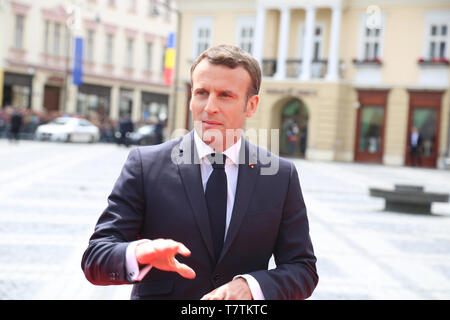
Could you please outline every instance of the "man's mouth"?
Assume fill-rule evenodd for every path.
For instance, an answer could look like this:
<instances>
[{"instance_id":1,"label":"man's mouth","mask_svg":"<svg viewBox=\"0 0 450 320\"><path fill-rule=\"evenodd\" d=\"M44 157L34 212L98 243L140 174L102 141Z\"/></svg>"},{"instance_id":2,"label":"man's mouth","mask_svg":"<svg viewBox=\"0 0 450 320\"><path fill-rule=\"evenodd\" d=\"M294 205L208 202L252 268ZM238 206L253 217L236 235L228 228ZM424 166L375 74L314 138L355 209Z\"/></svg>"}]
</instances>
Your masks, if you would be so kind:
<instances>
[{"instance_id":1,"label":"man's mouth","mask_svg":"<svg viewBox=\"0 0 450 320\"><path fill-rule=\"evenodd\" d=\"M222 125L222 123L218 121L212 120L205 120L201 121L204 122L202 123L208 126L217 126Z\"/></svg>"}]
</instances>

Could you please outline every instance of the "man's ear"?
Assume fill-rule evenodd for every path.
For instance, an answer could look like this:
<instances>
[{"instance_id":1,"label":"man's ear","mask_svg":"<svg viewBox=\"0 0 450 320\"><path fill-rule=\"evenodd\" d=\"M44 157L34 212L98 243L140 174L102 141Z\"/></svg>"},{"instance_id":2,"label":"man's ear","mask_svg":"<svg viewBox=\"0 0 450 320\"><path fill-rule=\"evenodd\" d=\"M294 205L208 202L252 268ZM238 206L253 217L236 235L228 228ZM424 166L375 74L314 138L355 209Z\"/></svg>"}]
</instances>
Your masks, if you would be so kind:
<instances>
[{"instance_id":1,"label":"man's ear","mask_svg":"<svg viewBox=\"0 0 450 320\"><path fill-rule=\"evenodd\" d=\"M259 96L257 95L253 95L248 99L247 104L246 113L246 117L249 118L256 112L259 101Z\"/></svg>"}]
</instances>

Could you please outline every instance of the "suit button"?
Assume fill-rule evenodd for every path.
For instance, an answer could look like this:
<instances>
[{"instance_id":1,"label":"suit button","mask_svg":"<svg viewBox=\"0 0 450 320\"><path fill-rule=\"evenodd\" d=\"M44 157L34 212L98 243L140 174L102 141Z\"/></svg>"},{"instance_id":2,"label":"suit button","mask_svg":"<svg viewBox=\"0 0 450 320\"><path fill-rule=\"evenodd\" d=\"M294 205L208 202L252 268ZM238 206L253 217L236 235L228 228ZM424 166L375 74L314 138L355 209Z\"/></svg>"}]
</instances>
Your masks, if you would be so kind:
<instances>
[{"instance_id":1,"label":"suit button","mask_svg":"<svg viewBox=\"0 0 450 320\"><path fill-rule=\"evenodd\" d=\"M220 280L221 278L222 277L218 274L215 274L213 278L214 281L216 282Z\"/></svg>"}]
</instances>

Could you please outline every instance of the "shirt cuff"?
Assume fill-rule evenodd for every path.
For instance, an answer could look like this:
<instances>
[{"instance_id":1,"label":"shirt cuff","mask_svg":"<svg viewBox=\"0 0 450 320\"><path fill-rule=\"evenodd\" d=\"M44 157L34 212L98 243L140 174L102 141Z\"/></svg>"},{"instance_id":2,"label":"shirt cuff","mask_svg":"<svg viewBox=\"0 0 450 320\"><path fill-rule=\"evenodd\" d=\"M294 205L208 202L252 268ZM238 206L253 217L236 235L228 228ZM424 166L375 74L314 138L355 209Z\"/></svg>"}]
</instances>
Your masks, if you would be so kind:
<instances>
[{"instance_id":1,"label":"shirt cuff","mask_svg":"<svg viewBox=\"0 0 450 320\"><path fill-rule=\"evenodd\" d=\"M265 298L260 286L257 280L252 276L248 274L243 274L245 275L238 275L233 278L233 280L240 277L245 279L246 280L254 300L265 300Z\"/></svg>"},{"instance_id":2,"label":"shirt cuff","mask_svg":"<svg viewBox=\"0 0 450 320\"><path fill-rule=\"evenodd\" d=\"M138 244L149 241L151 241L147 239L140 240L134 241L127 246L126 253L126 264L127 276L130 282L141 281L150 270L152 267L152 265L147 265L140 269L139 270L139 265L137 261L135 249Z\"/></svg>"}]
</instances>

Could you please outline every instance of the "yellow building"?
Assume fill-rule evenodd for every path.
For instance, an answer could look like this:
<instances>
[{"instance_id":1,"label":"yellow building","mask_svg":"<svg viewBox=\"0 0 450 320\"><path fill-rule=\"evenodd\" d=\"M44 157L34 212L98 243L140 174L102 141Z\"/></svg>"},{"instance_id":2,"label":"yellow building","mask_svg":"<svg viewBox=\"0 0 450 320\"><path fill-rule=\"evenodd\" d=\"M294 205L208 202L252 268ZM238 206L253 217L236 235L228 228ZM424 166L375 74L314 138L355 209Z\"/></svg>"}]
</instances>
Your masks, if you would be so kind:
<instances>
[{"instance_id":1,"label":"yellow building","mask_svg":"<svg viewBox=\"0 0 450 320\"><path fill-rule=\"evenodd\" d=\"M279 129L279 150L282 155L303 156L307 159L316 160L371 162L389 165L410 165L410 133L413 126L418 127L422 138L422 166L442 167L449 151L450 119L449 73L450 39L450 2L443 0L390 1L386 0L219 0L182 0L177 2L179 16L176 82L171 123L171 129L192 127L189 116L190 79L189 70L192 62L205 48L222 43L235 44L252 53L260 62L263 72L259 110L247 123L247 129Z\"/></svg>"}]
</instances>

